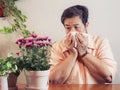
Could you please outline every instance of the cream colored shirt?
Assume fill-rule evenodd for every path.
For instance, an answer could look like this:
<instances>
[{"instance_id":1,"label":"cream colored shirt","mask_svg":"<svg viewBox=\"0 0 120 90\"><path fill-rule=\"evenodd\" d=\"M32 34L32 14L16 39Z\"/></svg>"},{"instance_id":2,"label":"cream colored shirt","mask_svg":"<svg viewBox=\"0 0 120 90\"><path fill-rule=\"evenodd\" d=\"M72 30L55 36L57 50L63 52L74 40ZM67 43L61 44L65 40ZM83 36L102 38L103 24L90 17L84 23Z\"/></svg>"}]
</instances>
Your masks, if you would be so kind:
<instances>
[{"instance_id":1,"label":"cream colored shirt","mask_svg":"<svg viewBox=\"0 0 120 90\"><path fill-rule=\"evenodd\" d=\"M88 49L87 51L92 54L92 55L96 57L103 62L104 62L104 65L106 65L108 70L112 73L112 77L114 77L116 70L116 61L114 60L108 40L100 37L98 36L96 36L88 35ZM81 62L77 60L70 74L68 79L66 80L65 84L95 84L99 83L99 82L95 80L95 79L90 73L87 67ZM51 58L50 62L53 66L52 65L51 70L55 70L53 69L56 68L58 64L62 63L63 61L64 63L65 57L65 56L63 52L68 49L64 46L64 40L63 40L56 42L53 46L51 53ZM101 66L102 68L102 65Z\"/></svg>"}]
</instances>

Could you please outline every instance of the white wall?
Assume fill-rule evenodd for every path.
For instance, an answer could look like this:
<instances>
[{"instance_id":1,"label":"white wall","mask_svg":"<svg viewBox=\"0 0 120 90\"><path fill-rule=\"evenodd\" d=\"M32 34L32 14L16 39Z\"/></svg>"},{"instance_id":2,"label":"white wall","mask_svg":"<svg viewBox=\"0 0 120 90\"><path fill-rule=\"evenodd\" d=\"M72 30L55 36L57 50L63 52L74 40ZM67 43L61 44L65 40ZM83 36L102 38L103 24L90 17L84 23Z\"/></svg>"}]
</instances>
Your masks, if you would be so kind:
<instances>
[{"instance_id":1,"label":"white wall","mask_svg":"<svg viewBox=\"0 0 120 90\"><path fill-rule=\"evenodd\" d=\"M64 29L60 21L60 17L64 9L72 5L79 4L85 5L89 8L90 16L89 22L90 24L89 29L88 31L93 34L97 34L101 36L106 37L110 40L111 45L114 55L116 62L117 60L118 66L118 70L117 75L113 83L120 83L120 75L119 77L120 71L120 67L119 69L120 61L120 54L119 56L120 50L120 41L119 37L120 23L119 24L120 18L120 9L119 11L120 5L119 6L120 1L118 0L21 0L17 1L17 3L18 7L22 10L23 13L27 15L28 19L27 23L30 30L33 30L41 35L49 35L53 40L54 41L58 40L64 37ZM21 80L22 77L20 76L18 82L23 83L23 80Z\"/></svg>"}]
</instances>

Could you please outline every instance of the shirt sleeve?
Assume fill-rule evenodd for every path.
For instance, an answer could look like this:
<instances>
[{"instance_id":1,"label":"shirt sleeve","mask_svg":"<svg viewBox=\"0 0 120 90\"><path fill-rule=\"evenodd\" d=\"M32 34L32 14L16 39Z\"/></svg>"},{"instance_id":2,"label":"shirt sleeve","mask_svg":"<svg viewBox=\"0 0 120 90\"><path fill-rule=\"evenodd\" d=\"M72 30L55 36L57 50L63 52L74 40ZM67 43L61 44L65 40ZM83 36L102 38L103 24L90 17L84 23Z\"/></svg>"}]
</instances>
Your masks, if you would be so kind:
<instances>
[{"instance_id":1,"label":"shirt sleeve","mask_svg":"<svg viewBox=\"0 0 120 90\"><path fill-rule=\"evenodd\" d=\"M51 71L54 67L54 66L58 65L62 60L63 62L63 58L62 53L60 48L59 43L54 43L56 44L53 44L51 51L50 64L52 64L51 68L50 69Z\"/></svg>"},{"instance_id":2,"label":"shirt sleeve","mask_svg":"<svg viewBox=\"0 0 120 90\"><path fill-rule=\"evenodd\" d=\"M113 53L112 53L110 45L108 40L107 39L103 39L100 43L97 51L97 57L104 62L108 69L112 74L113 79L115 77L116 69L117 64L113 56Z\"/></svg>"}]
</instances>

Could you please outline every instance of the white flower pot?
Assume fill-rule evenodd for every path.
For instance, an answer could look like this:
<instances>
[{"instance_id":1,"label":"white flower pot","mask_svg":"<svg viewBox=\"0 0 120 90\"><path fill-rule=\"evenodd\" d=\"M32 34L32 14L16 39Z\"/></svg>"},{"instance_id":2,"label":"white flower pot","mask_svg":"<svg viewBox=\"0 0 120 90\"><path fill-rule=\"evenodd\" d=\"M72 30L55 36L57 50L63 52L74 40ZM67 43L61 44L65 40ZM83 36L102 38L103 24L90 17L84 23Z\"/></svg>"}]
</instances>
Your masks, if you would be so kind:
<instances>
[{"instance_id":1,"label":"white flower pot","mask_svg":"<svg viewBox=\"0 0 120 90\"><path fill-rule=\"evenodd\" d=\"M8 85L7 76L2 76L0 77L1 79L1 89L0 90L8 90Z\"/></svg>"},{"instance_id":2,"label":"white flower pot","mask_svg":"<svg viewBox=\"0 0 120 90\"><path fill-rule=\"evenodd\" d=\"M43 71L27 71L25 70L26 81L27 85L26 84L26 89L31 90L47 90L48 88L48 83L49 75L50 71L49 70Z\"/></svg>"}]
</instances>

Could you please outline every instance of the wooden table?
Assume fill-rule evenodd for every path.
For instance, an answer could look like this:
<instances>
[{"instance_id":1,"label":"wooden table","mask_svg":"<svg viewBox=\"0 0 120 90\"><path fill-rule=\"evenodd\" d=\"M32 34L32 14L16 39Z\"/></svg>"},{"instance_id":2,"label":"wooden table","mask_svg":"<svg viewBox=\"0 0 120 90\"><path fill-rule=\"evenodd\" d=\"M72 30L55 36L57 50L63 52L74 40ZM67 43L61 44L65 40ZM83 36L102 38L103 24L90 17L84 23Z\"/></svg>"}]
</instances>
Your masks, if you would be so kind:
<instances>
[{"instance_id":1,"label":"wooden table","mask_svg":"<svg viewBox=\"0 0 120 90\"><path fill-rule=\"evenodd\" d=\"M72 85L65 84L63 85L49 85L49 89L47 90L120 90L120 84L92 84L94 85L90 84L88 84L84 85L86 84L82 85L79 85L75 84L77 85L70 84ZM25 85L18 85L19 90L25 90Z\"/></svg>"}]
</instances>

